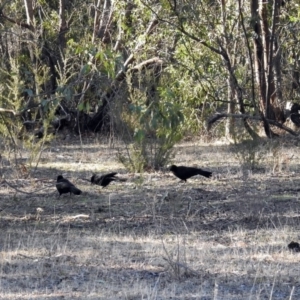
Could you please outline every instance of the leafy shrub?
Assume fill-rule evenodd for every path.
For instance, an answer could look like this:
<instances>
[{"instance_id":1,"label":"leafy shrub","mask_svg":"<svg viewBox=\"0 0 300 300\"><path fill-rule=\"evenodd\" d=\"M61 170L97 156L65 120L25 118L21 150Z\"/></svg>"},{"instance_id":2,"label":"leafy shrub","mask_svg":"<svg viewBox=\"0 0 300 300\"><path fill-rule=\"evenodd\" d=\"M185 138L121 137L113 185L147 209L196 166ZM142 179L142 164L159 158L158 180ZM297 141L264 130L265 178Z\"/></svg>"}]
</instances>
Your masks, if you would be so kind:
<instances>
[{"instance_id":1,"label":"leafy shrub","mask_svg":"<svg viewBox=\"0 0 300 300\"><path fill-rule=\"evenodd\" d=\"M160 98L156 98L149 102L145 95L141 93L136 93L129 107L128 111L126 111L127 117L123 118L127 127L132 129L128 131L133 133L132 139L126 140L126 154L119 154L119 161L128 169L132 171L140 172L147 169L158 169L168 164L173 154L173 147L182 137L181 125L184 119L181 111L181 107L174 99L172 93L168 90L159 90Z\"/></svg>"}]
</instances>

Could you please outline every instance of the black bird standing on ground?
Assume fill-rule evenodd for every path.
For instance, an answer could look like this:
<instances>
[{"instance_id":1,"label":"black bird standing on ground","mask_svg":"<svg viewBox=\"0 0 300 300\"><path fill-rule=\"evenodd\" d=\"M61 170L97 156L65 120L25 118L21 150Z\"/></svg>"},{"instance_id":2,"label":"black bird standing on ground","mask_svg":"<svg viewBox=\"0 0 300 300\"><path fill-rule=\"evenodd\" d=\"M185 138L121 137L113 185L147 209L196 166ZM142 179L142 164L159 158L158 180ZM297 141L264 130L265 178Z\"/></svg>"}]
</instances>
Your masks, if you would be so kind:
<instances>
[{"instance_id":1,"label":"black bird standing on ground","mask_svg":"<svg viewBox=\"0 0 300 300\"><path fill-rule=\"evenodd\" d=\"M300 252L300 247L299 243L292 241L289 245L288 243L288 248L292 251L296 252Z\"/></svg>"},{"instance_id":2,"label":"black bird standing on ground","mask_svg":"<svg viewBox=\"0 0 300 300\"><path fill-rule=\"evenodd\" d=\"M95 174L91 177L91 184L94 184L102 186L102 188L103 188L110 184L110 182L118 180L120 181L124 181L127 179L122 179L115 176L115 175L119 174L116 172L111 172L113 173L104 174L100 176L99 176Z\"/></svg>"},{"instance_id":3,"label":"black bird standing on ground","mask_svg":"<svg viewBox=\"0 0 300 300\"><path fill-rule=\"evenodd\" d=\"M203 170L199 168L189 167L172 165L170 168L170 171L173 172L174 175L180 179L186 182L186 180L193 176L197 175L201 175L205 177L209 178L212 176L212 172Z\"/></svg>"},{"instance_id":4,"label":"black bird standing on ground","mask_svg":"<svg viewBox=\"0 0 300 300\"><path fill-rule=\"evenodd\" d=\"M68 193L72 194L79 195L83 192L82 191L75 187L75 185L71 183L68 179L63 178L62 174L57 177L57 180L56 187L60 195L59 196L60 198L61 194Z\"/></svg>"}]
</instances>

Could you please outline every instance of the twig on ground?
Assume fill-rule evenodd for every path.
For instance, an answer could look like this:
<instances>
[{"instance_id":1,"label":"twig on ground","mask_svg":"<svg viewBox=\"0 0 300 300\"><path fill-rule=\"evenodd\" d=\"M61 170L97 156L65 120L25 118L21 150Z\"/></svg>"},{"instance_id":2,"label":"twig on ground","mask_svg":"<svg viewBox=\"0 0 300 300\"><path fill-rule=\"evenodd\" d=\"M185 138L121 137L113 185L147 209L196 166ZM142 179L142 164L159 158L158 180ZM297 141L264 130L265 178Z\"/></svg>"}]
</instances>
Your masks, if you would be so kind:
<instances>
[{"instance_id":1,"label":"twig on ground","mask_svg":"<svg viewBox=\"0 0 300 300\"><path fill-rule=\"evenodd\" d=\"M91 180L89 179L83 178L79 178L77 179L82 179L80 180L91 182Z\"/></svg>"},{"instance_id":2,"label":"twig on ground","mask_svg":"<svg viewBox=\"0 0 300 300\"><path fill-rule=\"evenodd\" d=\"M90 218L90 216L86 214L80 214L78 215L73 216L67 218L69 219L73 219L82 218Z\"/></svg>"},{"instance_id":3,"label":"twig on ground","mask_svg":"<svg viewBox=\"0 0 300 300\"><path fill-rule=\"evenodd\" d=\"M53 185L50 185L40 189L36 190L35 190L32 192L26 192L17 188L8 182L9 181L3 180L5 181L1 182L6 184L11 188L20 193L27 194L27 195L31 195L33 194L49 188L49 187L53 187Z\"/></svg>"}]
</instances>

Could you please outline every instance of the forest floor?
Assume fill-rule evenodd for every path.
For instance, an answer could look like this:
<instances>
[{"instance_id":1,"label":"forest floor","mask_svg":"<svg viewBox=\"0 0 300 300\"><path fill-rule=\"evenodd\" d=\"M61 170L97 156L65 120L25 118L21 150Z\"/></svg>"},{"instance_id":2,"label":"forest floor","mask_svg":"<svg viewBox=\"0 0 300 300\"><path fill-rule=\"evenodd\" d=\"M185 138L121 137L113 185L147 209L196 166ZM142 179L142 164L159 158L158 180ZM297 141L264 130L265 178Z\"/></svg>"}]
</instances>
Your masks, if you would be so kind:
<instances>
[{"instance_id":1,"label":"forest floor","mask_svg":"<svg viewBox=\"0 0 300 300\"><path fill-rule=\"evenodd\" d=\"M291 241L299 242L300 209L300 154L297 146L283 142L266 142L253 152L249 146L234 146L218 143L186 142L178 145L173 162L178 165L197 166L214 172L211 179L197 176L182 184L168 170L138 174L129 174L117 160L118 149L103 143L86 139L80 144L53 141L43 153L36 170L30 170L26 162L26 155L15 164L2 152L1 166L0 207L0 299L198 299L240 300L245 299L300 299L300 253L290 252L287 246ZM84 180L90 178L93 172L101 173L115 170L127 182L115 182L103 189ZM62 174L84 192L79 196L62 195L59 199L55 184L57 174ZM244 164L252 159L260 163L252 172Z\"/></svg>"}]
</instances>

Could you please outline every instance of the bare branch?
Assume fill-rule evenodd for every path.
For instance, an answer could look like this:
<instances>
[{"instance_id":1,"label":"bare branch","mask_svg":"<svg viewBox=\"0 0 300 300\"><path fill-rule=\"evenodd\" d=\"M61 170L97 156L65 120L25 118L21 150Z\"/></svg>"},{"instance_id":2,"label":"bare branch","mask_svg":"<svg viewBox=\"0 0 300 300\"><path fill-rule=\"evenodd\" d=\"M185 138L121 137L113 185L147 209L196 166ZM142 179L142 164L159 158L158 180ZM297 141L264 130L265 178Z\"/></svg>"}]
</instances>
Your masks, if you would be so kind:
<instances>
[{"instance_id":1,"label":"bare branch","mask_svg":"<svg viewBox=\"0 0 300 300\"><path fill-rule=\"evenodd\" d=\"M233 114L223 113L219 113L214 115L208 120L207 125L207 129L210 130L213 124L217 121L223 118L226 118L230 117L235 118L250 119L252 120L263 121L263 118L260 116L253 116L245 114ZM268 119L266 119L267 122L290 133L292 135L296 137L300 136L299 135L298 133L286 126L276 121Z\"/></svg>"},{"instance_id":2,"label":"bare branch","mask_svg":"<svg viewBox=\"0 0 300 300\"><path fill-rule=\"evenodd\" d=\"M36 193L49 188L54 186L52 185L50 185L40 189L32 191L33 192L27 192L19 189L11 184L6 180L3 180L2 183L6 184L11 188L15 190L17 192L29 195L36 194Z\"/></svg>"},{"instance_id":3,"label":"bare branch","mask_svg":"<svg viewBox=\"0 0 300 300\"><path fill-rule=\"evenodd\" d=\"M144 61L137 65L132 68L131 70L136 71L140 70L144 67L147 67L151 65L152 64L162 64L163 62L159 57L155 57Z\"/></svg>"}]
</instances>

